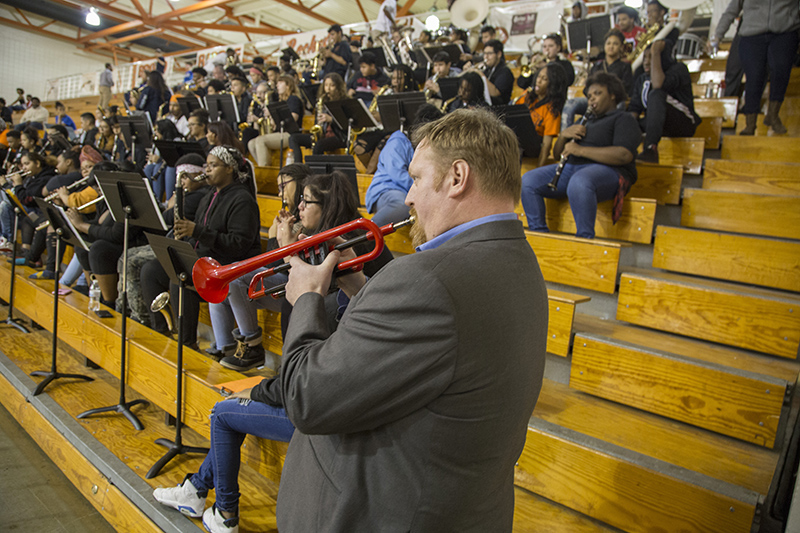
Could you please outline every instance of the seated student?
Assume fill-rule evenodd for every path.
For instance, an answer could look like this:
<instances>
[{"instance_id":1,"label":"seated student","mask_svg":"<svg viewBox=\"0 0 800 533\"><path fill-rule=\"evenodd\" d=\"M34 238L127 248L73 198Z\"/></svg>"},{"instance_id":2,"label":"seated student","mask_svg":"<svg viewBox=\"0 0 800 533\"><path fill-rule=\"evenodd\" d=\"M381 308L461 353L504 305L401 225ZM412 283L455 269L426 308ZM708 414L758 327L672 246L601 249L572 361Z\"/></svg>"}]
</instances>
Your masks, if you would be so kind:
<instances>
[{"instance_id":1,"label":"seated student","mask_svg":"<svg viewBox=\"0 0 800 533\"><path fill-rule=\"evenodd\" d=\"M58 101L55 104L55 112L56 110L55 123L58 124L63 124L68 130L69 136L70 140L74 135L77 128L74 122L71 117L66 114L66 107L62 102Z\"/></svg>"},{"instance_id":2,"label":"seated student","mask_svg":"<svg viewBox=\"0 0 800 533\"><path fill-rule=\"evenodd\" d=\"M209 120L209 114L207 110L203 109L195 109L190 115L187 122L187 125L189 129L189 134L186 139L188 141L198 142L207 153L210 149L209 142L207 138Z\"/></svg>"},{"instance_id":3,"label":"seated student","mask_svg":"<svg viewBox=\"0 0 800 533\"><path fill-rule=\"evenodd\" d=\"M662 136L671 137L692 137L701 120L694 110L691 78L685 63L674 61L671 56L672 44L662 40L653 42L645 51L643 61L644 71L636 80L627 110L638 120L641 131L645 134L644 149L637 159L647 162L658 163L659 159L657 146Z\"/></svg>"},{"instance_id":4,"label":"seated student","mask_svg":"<svg viewBox=\"0 0 800 533\"><path fill-rule=\"evenodd\" d=\"M456 77L460 74L461 70L452 68L450 56L447 52L441 51L435 54L432 59L433 65L433 73L431 77L427 79L424 85L425 94L429 103L440 106L442 102L442 96L438 81L443 78L452 78Z\"/></svg>"},{"instance_id":5,"label":"seated student","mask_svg":"<svg viewBox=\"0 0 800 533\"><path fill-rule=\"evenodd\" d=\"M41 149L39 133L35 128L29 127L21 131L20 144L21 142L21 153L24 154L32 152L38 153Z\"/></svg>"},{"instance_id":6,"label":"seated student","mask_svg":"<svg viewBox=\"0 0 800 533\"><path fill-rule=\"evenodd\" d=\"M168 109L169 113L164 117L173 122L181 136L185 137L189 134L188 121L187 117L183 115L182 109L178 100L179 95L175 94L170 98Z\"/></svg>"},{"instance_id":7,"label":"seated student","mask_svg":"<svg viewBox=\"0 0 800 533\"><path fill-rule=\"evenodd\" d=\"M637 46L641 34L645 33L645 29L638 25L639 19L639 14L637 10L628 6L621 6L616 11L616 28L623 34L623 45L621 53L623 60L627 60L626 56Z\"/></svg>"},{"instance_id":8,"label":"seated student","mask_svg":"<svg viewBox=\"0 0 800 533\"><path fill-rule=\"evenodd\" d=\"M620 31L612 28L606 35L604 44L605 58L595 63L590 70L590 76L598 72L606 72L617 76L622 82L626 94L631 94L633 79L630 64L624 60L623 49L623 37ZM564 107L561 119L562 130L574 123L575 115L585 113L589 101L584 97L577 97L569 100Z\"/></svg>"},{"instance_id":9,"label":"seated student","mask_svg":"<svg viewBox=\"0 0 800 533\"><path fill-rule=\"evenodd\" d=\"M245 153L245 148L238 138L229 124L223 121L208 122L206 138L210 148L218 146L231 146L243 154Z\"/></svg>"},{"instance_id":10,"label":"seated student","mask_svg":"<svg viewBox=\"0 0 800 533\"><path fill-rule=\"evenodd\" d=\"M390 84L390 78L376 67L376 58L374 54L368 52L361 55L359 67L360 72L353 75L350 79L347 85L349 97L356 97L364 101L365 105L369 106L375 96L381 88Z\"/></svg>"},{"instance_id":11,"label":"seated student","mask_svg":"<svg viewBox=\"0 0 800 533\"><path fill-rule=\"evenodd\" d=\"M222 358L220 363L229 368L245 371L265 363L265 353L261 342L263 334L257 322L257 308L280 310L284 316L290 311L283 306L284 301L266 297L251 301L247 295L247 288L256 271L231 282L228 298L221 304L209 308L214 328L216 346L224 352L236 347L235 353ZM282 247L297 241L300 234L311 235L333 228L360 217L357 206L356 194L345 175L338 171L328 175L310 175L303 182L303 192L298 205L300 227L296 225L297 218L283 211L280 217L276 237L278 246ZM380 256L365 265L364 272L370 277L393 257L387 247ZM288 276L277 275L264 280L266 288L285 282ZM355 251L372 250L371 244L365 247L357 246Z\"/></svg>"},{"instance_id":12,"label":"seated student","mask_svg":"<svg viewBox=\"0 0 800 533\"><path fill-rule=\"evenodd\" d=\"M117 159L125 153L124 141L119 136L114 134L114 126L118 124L118 120L115 118L104 117L100 119L98 126L98 132L95 139L94 146L102 153L104 157L110 160Z\"/></svg>"},{"instance_id":13,"label":"seated student","mask_svg":"<svg viewBox=\"0 0 800 533\"><path fill-rule=\"evenodd\" d=\"M475 72L465 72L460 76L461 80L457 96L446 102L443 105L445 113L450 113L456 109L467 108L472 109L480 107L485 107L489 105L489 100L483 76Z\"/></svg>"},{"instance_id":14,"label":"seated student","mask_svg":"<svg viewBox=\"0 0 800 533\"><path fill-rule=\"evenodd\" d=\"M91 113L87 112L80 115L81 123L81 128L78 132L77 137L77 144L84 145L93 145L99 129L96 126L96 121L95 116Z\"/></svg>"},{"instance_id":15,"label":"seated student","mask_svg":"<svg viewBox=\"0 0 800 533\"><path fill-rule=\"evenodd\" d=\"M6 100L0 96L0 119L6 123L9 128L13 122L12 113L12 109L6 105Z\"/></svg>"},{"instance_id":16,"label":"seated student","mask_svg":"<svg viewBox=\"0 0 800 533\"><path fill-rule=\"evenodd\" d=\"M399 130L392 133L381 152L376 172L366 192L365 203L369 213L373 214L372 221L381 226L390 223L399 222L409 217L409 207L403 202L413 182L408 173L408 167L414 154L414 150L408 135ZM412 127L415 128L423 124L441 118L442 114L436 106L429 104L423 104L417 111Z\"/></svg>"},{"instance_id":17,"label":"seated student","mask_svg":"<svg viewBox=\"0 0 800 533\"><path fill-rule=\"evenodd\" d=\"M150 116L152 123L158 120L158 112L162 105L170 99L171 93L161 73L157 71L150 71L147 75L147 82L145 86L141 91L138 102L136 104L136 109L147 112Z\"/></svg>"},{"instance_id":18,"label":"seated student","mask_svg":"<svg viewBox=\"0 0 800 533\"><path fill-rule=\"evenodd\" d=\"M492 105L507 105L510 100L514 82L514 77L511 71L506 65L502 42L498 40L491 40L484 45L483 54L485 66L484 73L487 79L487 85Z\"/></svg>"},{"instance_id":19,"label":"seated student","mask_svg":"<svg viewBox=\"0 0 800 533\"><path fill-rule=\"evenodd\" d=\"M23 114L19 123L14 127L19 131L21 131L28 127L32 127L39 130L43 129L44 125L47 121L49 117L49 111L42 106L39 97L31 97L31 106Z\"/></svg>"},{"instance_id":20,"label":"seated student","mask_svg":"<svg viewBox=\"0 0 800 533\"><path fill-rule=\"evenodd\" d=\"M149 162L144 168L144 175L151 180L154 193L157 201L167 201L172 197L176 183L176 172L175 167L168 166L166 162L161 156L157 148L153 147L153 152L149 158ZM172 121L167 119L163 119L156 122L153 136L155 140L162 140L179 141L183 139Z\"/></svg>"},{"instance_id":21,"label":"seated student","mask_svg":"<svg viewBox=\"0 0 800 533\"><path fill-rule=\"evenodd\" d=\"M248 144L249 151L254 157L258 166L267 166L271 164L271 150L289 149L290 134L285 131L281 133L280 125L275 123L270 114L267 112L268 118L272 127L272 133L261 135L251 140ZM277 91L280 102L285 102L288 106L294 120L301 126L304 108L294 76L282 75L277 82Z\"/></svg>"},{"instance_id":22,"label":"seated student","mask_svg":"<svg viewBox=\"0 0 800 533\"><path fill-rule=\"evenodd\" d=\"M206 94L209 95L221 94L222 92L226 90L226 83L216 78L208 81L206 89ZM215 73L218 68L221 68L218 64L215 68Z\"/></svg>"},{"instance_id":23,"label":"seated student","mask_svg":"<svg viewBox=\"0 0 800 533\"><path fill-rule=\"evenodd\" d=\"M551 165L535 169L525 173L522 178L522 202L527 219L529 229L533 231L548 232L546 218L544 198L568 198L577 229L577 237L594 238L597 204L606 200L615 199L613 219L615 223L621 214L622 199L637 177L634 159L639 141L640 135L630 114L617 109L617 104L626 98L622 83L615 75L599 72L587 80L586 93L592 114L585 126L576 124L562 131L554 147L554 157L571 157L564 166L555 191L547 185L554 179L558 165Z\"/></svg>"},{"instance_id":24,"label":"seated student","mask_svg":"<svg viewBox=\"0 0 800 533\"><path fill-rule=\"evenodd\" d=\"M535 75L535 86L524 94L521 103L528 106L536 132L542 139L538 163L539 167L543 166L550 154L554 138L558 137L561 128L561 114L567 94L566 77L561 67L554 63L548 63Z\"/></svg>"},{"instance_id":25,"label":"seated student","mask_svg":"<svg viewBox=\"0 0 800 533\"><path fill-rule=\"evenodd\" d=\"M199 257L211 256L224 265L251 257L260 253L259 210L252 188L252 177L248 174L249 168L240 152L231 146L214 146L206 159L205 172L208 184L213 188L201 200L196 212L195 222L185 219L174 221L174 236L178 239L188 239L194 246ZM146 301L151 301L168 287L171 292L172 301L178 302L178 286L170 283L165 271L157 261L150 261L142 267L142 294ZM195 291L184 291L184 326L179 341L188 346L197 347L197 328L201 298Z\"/></svg>"},{"instance_id":26,"label":"seated student","mask_svg":"<svg viewBox=\"0 0 800 533\"><path fill-rule=\"evenodd\" d=\"M322 102L321 107L318 102L315 125L321 129L315 142L312 134L300 133L291 134L289 141L290 154L287 158L287 163L290 159L297 162L303 161L301 147L312 148L313 155L319 155L341 149L346 147L346 131L337 125L325 107L325 102L343 100L349 98L345 84L341 76L334 72L325 75L318 90L317 100Z\"/></svg>"},{"instance_id":27,"label":"seated student","mask_svg":"<svg viewBox=\"0 0 800 533\"><path fill-rule=\"evenodd\" d=\"M568 87L574 83L575 77L574 67L570 61L560 57L563 48L561 35L553 33L546 36L542 43L543 60L535 65L530 66L535 70L547 63L553 62L561 66L564 70L566 77ZM532 76L529 77L519 76L516 82L518 87L525 89L529 88L534 81Z\"/></svg>"}]
</instances>

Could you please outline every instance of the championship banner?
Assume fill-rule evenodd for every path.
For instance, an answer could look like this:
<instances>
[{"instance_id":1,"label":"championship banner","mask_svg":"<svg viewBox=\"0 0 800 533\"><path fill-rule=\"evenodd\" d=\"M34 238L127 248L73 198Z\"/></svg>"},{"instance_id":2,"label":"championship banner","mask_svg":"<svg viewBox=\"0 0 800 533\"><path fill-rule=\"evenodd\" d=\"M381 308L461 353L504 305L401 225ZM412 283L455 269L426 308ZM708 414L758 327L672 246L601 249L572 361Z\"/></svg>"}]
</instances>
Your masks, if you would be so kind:
<instances>
[{"instance_id":1,"label":"championship banner","mask_svg":"<svg viewBox=\"0 0 800 533\"><path fill-rule=\"evenodd\" d=\"M315 55L318 45L320 50L328 44L328 33L327 28L317 30L282 36L281 38L279 51L289 47L294 49L301 59L311 59Z\"/></svg>"},{"instance_id":2,"label":"championship banner","mask_svg":"<svg viewBox=\"0 0 800 533\"><path fill-rule=\"evenodd\" d=\"M563 9L563 2L558 0L542 1L516 2L510 5L498 4L491 5L487 20L488 24L497 28L500 34L504 29L509 36L504 43L504 51L509 52L528 52L528 41L533 37L560 32Z\"/></svg>"},{"instance_id":3,"label":"championship banner","mask_svg":"<svg viewBox=\"0 0 800 533\"><path fill-rule=\"evenodd\" d=\"M213 69L213 64L215 61L225 66L225 58L227 48L233 48L240 62L244 61L244 50L245 46L244 42L239 44L233 44L226 46L220 46L198 51L196 55L196 66L202 67L209 71Z\"/></svg>"}]
</instances>

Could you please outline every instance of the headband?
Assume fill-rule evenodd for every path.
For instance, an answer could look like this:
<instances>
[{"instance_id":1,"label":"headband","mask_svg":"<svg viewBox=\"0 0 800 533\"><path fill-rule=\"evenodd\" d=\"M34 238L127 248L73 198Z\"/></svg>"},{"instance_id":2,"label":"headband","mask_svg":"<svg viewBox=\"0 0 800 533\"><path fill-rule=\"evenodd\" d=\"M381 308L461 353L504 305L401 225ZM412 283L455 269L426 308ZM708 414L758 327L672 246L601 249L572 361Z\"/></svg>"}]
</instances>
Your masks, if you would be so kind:
<instances>
[{"instance_id":1,"label":"headband","mask_svg":"<svg viewBox=\"0 0 800 533\"><path fill-rule=\"evenodd\" d=\"M234 176L238 181L243 182L247 180L247 173L239 171L239 164L233 153L235 149L222 146L216 146L210 151L209 155L213 155L222 161L227 166L233 168L234 172Z\"/></svg>"},{"instance_id":2,"label":"headband","mask_svg":"<svg viewBox=\"0 0 800 533\"><path fill-rule=\"evenodd\" d=\"M82 149L78 160L82 163L86 161L92 162L96 164L103 161L103 156L95 149L88 145L84 145Z\"/></svg>"},{"instance_id":3,"label":"headband","mask_svg":"<svg viewBox=\"0 0 800 533\"><path fill-rule=\"evenodd\" d=\"M179 175L182 173L186 173L195 174L203 173L203 169L201 166L190 164L183 164L177 166L176 170L176 174Z\"/></svg>"}]
</instances>

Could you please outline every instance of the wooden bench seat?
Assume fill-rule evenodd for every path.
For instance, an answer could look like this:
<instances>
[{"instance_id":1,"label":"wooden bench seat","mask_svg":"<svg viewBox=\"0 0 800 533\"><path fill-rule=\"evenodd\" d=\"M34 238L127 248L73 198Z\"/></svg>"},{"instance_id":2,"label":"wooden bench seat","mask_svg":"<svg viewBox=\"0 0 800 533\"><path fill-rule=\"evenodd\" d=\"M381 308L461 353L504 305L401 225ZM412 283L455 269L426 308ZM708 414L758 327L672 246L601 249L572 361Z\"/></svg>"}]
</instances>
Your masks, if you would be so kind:
<instances>
[{"instance_id":1,"label":"wooden bench seat","mask_svg":"<svg viewBox=\"0 0 800 533\"><path fill-rule=\"evenodd\" d=\"M703 157L705 144L705 139L700 137L682 138L675 138L663 137L658 145L659 159L660 164L667 165L678 165L683 167L685 173L699 175L702 170Z\"/></svg>"},{"instance_id":2,"label":"wooden bench seat","mask_svg":"<svg viewBox=\"0 0 800 533\"><path fill-rule=\"evenodd\" d=\"M687 67L690 73L696 72L715 71L724 71L726 67L726 59L708 58L704 58L702 59L688 59L682 61Z\"/></svg>"},{"instance_id":3,"label":"wooden bench seat","mask_svg":"<svg viewBox=\"0 0 800 533\"><path fill-rule=\"evenodd\" d=\"M739 101L737 97L707 98L701 97L693 99L696 113L701 117L712 116L723 116L722 128L735 128Z\"/></svg>"},{"instance_id":4,"label":"wooden bench seat","mask_svg":"<svg viewBox=\"0 0 800 533\"><path fill-rule=\"evenodd\" d=\"M264 167L254 166L255 172L255 177L257 185L257 192L263 194L274 195L278 195L277 179L280 167L274 166L266 166Z\"/></svg>"},{"instance_id":5,"label":"wooden bench seat","mask_svg":"<svg viewBox=\"0 0 800 533\"><path fill-rule=\"evenodd\" d=\"M703 138L705 143L704 145L705 149L716 150L720 148L724 118L721 116L711 116L701 117L701 121L694 134L697 137Z\"/></svg>"},{"instance_id":6,"label":"wooden bench seat","mask_svg":"<svg viewBox=\"0 0 800 533\"><path fill-rule=\"evenodd\" d=\"M656 231L652 267L670 271L750 284L776 289L800 292L800 242L756 237L677 227L659 226Z\"/></svg>"},{"instance_id":7,"label":"wooden bench seat","mask_svg":"<svg viewBox=\"0 0 800 533\"><path fill-rule=\"evenodd\" d=\"M723 139L722 146L721 159L732 160L742 160L768 162L800 163L800 143L794 138L789 137L741 136L728 135Z\"/></svg>"},{"instance_id":8,"label":"wooden bench seat","mask_svg":"<svg viewBox=\"0 0 800 533\"><path fill-rule=\"evenodd\" d=\"M714 281L644 269L626 269L620 281L616 318L629 323L749 350L757 351L791 359L797 358L800 342L800 297L777 291L753 288L730 283Z\"/></svg>"},{"instance_id":9,"label":"wooden bench seat","mask_svg":"<svg viewBox=\"0 0 800 533\"><path fill-rule=\"evenodd\" d=\"M648 198L655 199L659 205L679 205L683 174L683 167L678 165L654 164L637 162L637 180L631 188L627 196L631 198Z\"/></svg>"},{"instance_id":10,"label":"wooden bench seat","mask_svg":"<svg viewBox=\"0 0 800 533\"><path fill-rule=\"evenodd\" d=\"M778 453L624 406L593 397L546 379L529 426L525 447L518 461L516 485L625 531L658 531L749 532L760 496L766 494L778 459Z\"/></svg>"},{"instance_id":11,"label":"wooden bench seat","mask_svg":"<svg viewBox=\"0 0 800 533\"><path fill-rule=\"evenodd\" d=\"M800 196L800 164L775 162L731 160L709 160L705 164L702 186L703 189L760 194L795 196Z\"/></svg>"},{"instance_id":12,"label":"wooden bench seat","mask_svg":"<svg viewBox=\"0 0 800 533\"><path fill-rule=\"evenodd\" d=\"M755 235L794 239L800 239L800 200L796 197L744 193L688 188L684 190L683 206L681 213L681 224L686 227L699 228Z\"/></svg>"},{"instance_id":13,"label":"wooden bench seat","mask_svg":"<svg viewBox=\"0 0 800 533\"><path fill-rule=\"evenodd\" d=\"M797 378L800 364L742 351L725 348L668 334L661 334L581 314L573 343L570 386L584 392L769 448L774 446L781 421L785 419L784 398Z\"/></svg>"},{"instance_id":14,"label":"wooden bench seat","mask_svg":"<svg viewBox=\"0 0 800 533\"><path fill-rule=\"evenodd\" d=\"M624 243L594 239L584 239L570 235L526 231L527 241L536 254L539 265L546 281L612 294L615 290L620 259L621 249L630 245Z\"/></svg>"},{"instance_id":15,"label":"wooden bench seat","mask_svg":"<svg viewBox=\"0 0 800 533\"><path fill-rule=\"evenodd\" d=\"M612 201L603 202L598 205L595 228L596 237L600 238L647 244L652 241L652 233L656 208L656 201L652 199L625 197L621 218L614 225L612 222ZM551 231L571 234L575 235L576 229L573 216L567 199L559 200L545 198L548 226Z\"/></svg>"},{"instance_id":16,"label":"wooden bench seat","mask_svg":"<svg viewBox=\"0 0 800 533\"><path fill-rule=\"evenodd\" d=\"M514 492L515 507L514 514L513 533L532 533L566 531L573 533L614 533L618 530L575 511L518 487L515 487Z\"/></svg>"}]
</instances>

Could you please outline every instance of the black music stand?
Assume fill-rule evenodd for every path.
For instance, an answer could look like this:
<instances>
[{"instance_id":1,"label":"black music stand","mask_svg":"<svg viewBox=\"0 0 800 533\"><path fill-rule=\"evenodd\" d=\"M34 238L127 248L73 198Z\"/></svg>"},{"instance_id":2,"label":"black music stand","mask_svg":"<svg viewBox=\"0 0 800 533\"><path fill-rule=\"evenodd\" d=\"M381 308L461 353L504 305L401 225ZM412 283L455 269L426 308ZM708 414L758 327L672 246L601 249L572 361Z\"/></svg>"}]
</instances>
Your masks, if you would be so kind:
<instances>
[{"instance_id":1,"label":"black music stand","mask_svg":"<svg viewBox=\"0 0 800 533\"><path fill-rule=\"evenodd\" d=\"M538 158L541 150L542 137L537 134L530 115L528 107L523 105L492 106L492 111L515 133L518 139L522 154L527 157Z\"/></svg>"},{"instance_id":2,"label":"black music stand","mask_svg":"<svg viewBox=\"0 0 800 533\"><path fill-rule=\"evenodd\" d=\"M209 112L210 119L227 122L235 132L238 128L238 124L242 121L239 114L239 110L236 104L235 96L232 94L217 94L205 96L206 108Z\"/></svg>"},{"instance_id":3,"label":"black music stand","mask_svg":"<svg viewBox=\"0 0 800 533\"><path fill-rule=\"evenodd\" d=\"M570 52L584 49L588 51L592 45L603 43L604 37L609 30L614 26L613 19L613 15L601 15L567 23L567 38L568 48Z\"/></svg>"},{"instance_id":4,"label":"black music stand","mask_svg":"<svg viewBox=\"0 0 800 533\"><path fill-rule=\"evenodd\" d=\"M188 119L189 115L195 110L204 108L203 101L199 97L195 96L185 96L181 97L177 97L177 101L181 109L182 114Z\"/></svg>"},{"instance_id":5,"label":"black music stand","mask_svg":"<svg viewBox=\"0 0 800 533\"><path fill-rule=\"evenodd\" d=\"M183 141L155 140L154 145L158 150L168 167L175 167L177 162L182 156L193 153L202 156L205 161L206 156L206 152L198 142L194 141Z\"/></svg>"},{"instance_id":6,"label":"black music stand","mask_svg":"<svg viewBox=\"0 0 800 533\"><path fill-rule=\"evenodd\" d=\"M362 57L365 53L372 53L375 57L375 66L378 68L383 68L388 66L388 62L383 47L374 47L368 48L361 49L361 53Z\"/></svg>"},{"instance_id":7,"label":"black music stand","mask_svg":"<svg viewBox=\"0 0 800 533\"><path fill-rule=\"evenodd\" d=\"M457 96L462 80L460 77L449 78L441 78L437 80L442 98L443 103Z\"/></svg>"},{"instance_id":8,"label":"black music stand","mask_svg":"<svg viewBox=\"0 0 800 533\"><path fill-rule=\"evenodd\" d=\"M210 449L202 447L184 446L182 442L183 378L183 351L184 347L181 341L181 336L184 325L183 305L184 301L184 291L192 286L192 268L198 257L190 243L146 233L147 239L157 258L172 282L179 286L177 330L178 345L177 350L177 377L176 394L175 437L174 442L164 438L155 439L155 443L168 448L168 452L156 462L147 473L145 477L149 479L157 476L165 465L177 455L189 453L208 453Z\"/></svg>"},{"instance_id":9,"label":"black music stand","mask_svg":"<svg viewBox=\"0 0 800 533\"><path fill-rule=\"evenodd\" d=\"M115 412L123 414L137 430L142 430L144 427L137 417L130 411L131 407L138 404L148 404L147 400L126 401L125 391L126 377L126 353L128 308L127 295L127 261L129 228L131 224L141 227L160 230L166 232L167 228L152 190L148 179L136 173L115 172L96 172L96 179L114 220L124 223L122 264L122 315L120 361L120 397L117 405L88 410L78 415L78 419L105 412Z\"/></svg>"},{"instance_id":10,"label":"black music stand","mask_svg":"<svg viewBox=\"0 0 800 533\"><path fill-rule=\"evenodd\" d=\"M358 98L347 99L327 102L326 106L334 120L341 130L347 129L347 140L349 144L351 134L353 129L363 129L380 126L369 111L364 101Z\"/></svg>"},{"instance_id":11,"label":"black music stand","mask_svg":"<svg viewBox=\"0 0 800 533\"><path fill-rule=\"evenodd\" d=\"M13 318L15 278L16 260L16 245L18 228L19 216L25 212L24 207L21 209L15 196L12 198L7 195L5 190L0 193L6 201L10 202L14 209L14 218L12 238L11 244L12 248L11 261L11 277L9 291L8 314L4 322L6 324L14 327L25 333L30 333L27 327L22 324L20 319Z\"/></svg>"},{"instance_id":12,"label":"black music stand","mask_svg":"<svg viewBox=\"0 0 800 533\"><path fill-rule=\"evenodd\" d=\"M403 93L388 95L383 95L378 97L378 107L382 121L383 129L387 132L393 132L399 130L405 132L407 127L412 124L415 117L420 107L426 103L425 97L423 93L419 91Z\"/></svg>"},{"instance_id":13,"label":"black music stand","mask_svg":"<svg viewBox=\"0 0 800 533\"><path fill-rule=\"evenodd\" d=\"M291 134L301 132L300 128L295 120L287 103L283 102L272 103L267 105L267 109L276 125L279 125L279 131L281 135L280 140L280 155L281 163L279 167L283 165L283 132Z\"/></svg>"},{"instance_id":14,"label":"black music stand","mask_svg":"<svg viewBox=\"0 0 800 533\"><path fill-rule=\"evenodd\" d=\"M312 174L329 174L335 171L339 171L345 174L352 186L353 191L356 197L356 202L358 202L358 193L357 170L353 155L310 155L305 157L305 163L310 169Z\"/></svg>"},{"instance_id":15,"label":"black music stand","mask_svg":"<svg viewBox=\"0 0 800 533\"><path fill-rule=\"evenodd\" d=\"M148 147L152 145L152 128L149 115L145 113L141 115L133 115L122 117L118 119L122 134L126 144L131 148L131 161L136 162L136 146L141 147L143 153L144 147Z\"/></svg>"},{"instance_id":16,"label":"black music stand","mask_svg":"<svg viewBox=\"0 0 800 533\"><path fill-rule=\"evenodd\" d=\"M306 101L309 105L308 110L315 110L317 102L317 95L319 91L320 83L315 83L308 85L304 85L300 87L301 93Z\"/></svg>"},{"instance_id":17,"label":"black music stand","mask_svg":"<svg viewBox=\"0 0 800 533\"><path fill-rule=\"evenodd\" d=\"M50 371L37 371L31 372L30 376L45 376L44 380L39 383L32 395L38 396L54 380L64 378L80 379L86 381L93 381L93 378L79 374L69 374L57 372L58 323L60 263L59 259L62 245L66 243L73 245L76 249L81 248L88 251L88 247L79 233L66 216L66 212L61 207L52 205L40 198L34 198L37 204L49 221L51 226L57 235L55 251L56 254L53 299L54 297L53 310L52 346L51 367Z\"/></svg>"}]
</instances>

